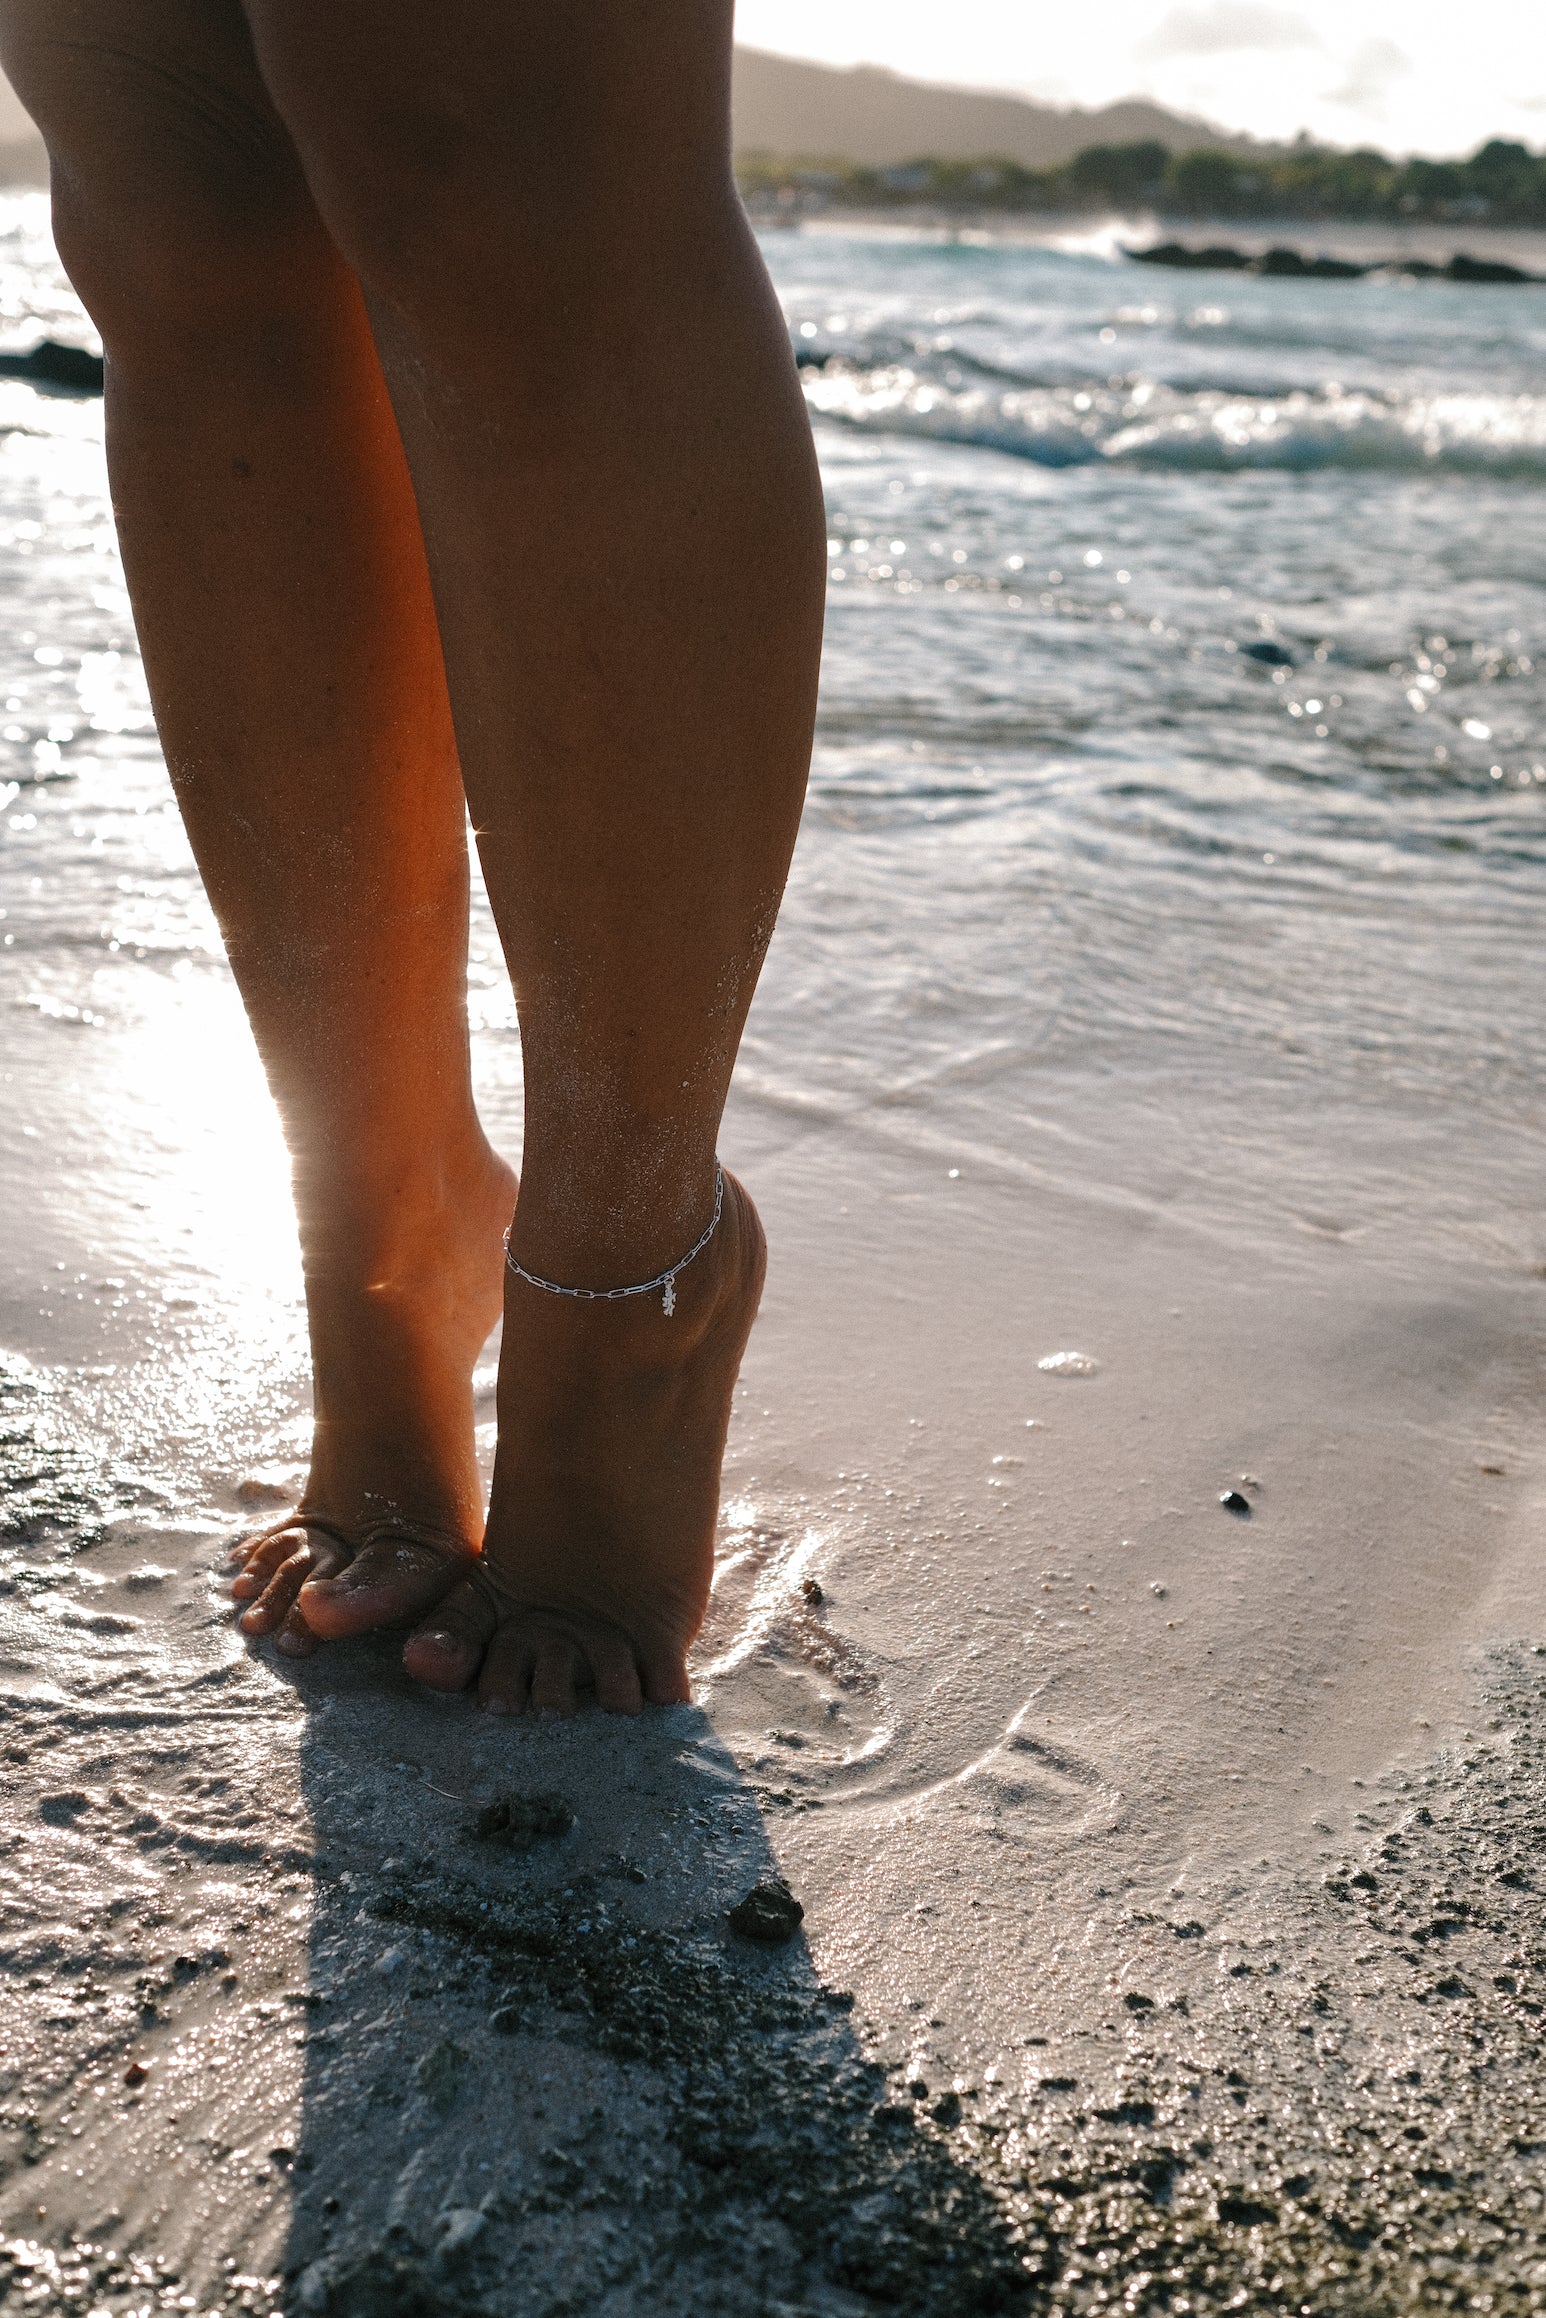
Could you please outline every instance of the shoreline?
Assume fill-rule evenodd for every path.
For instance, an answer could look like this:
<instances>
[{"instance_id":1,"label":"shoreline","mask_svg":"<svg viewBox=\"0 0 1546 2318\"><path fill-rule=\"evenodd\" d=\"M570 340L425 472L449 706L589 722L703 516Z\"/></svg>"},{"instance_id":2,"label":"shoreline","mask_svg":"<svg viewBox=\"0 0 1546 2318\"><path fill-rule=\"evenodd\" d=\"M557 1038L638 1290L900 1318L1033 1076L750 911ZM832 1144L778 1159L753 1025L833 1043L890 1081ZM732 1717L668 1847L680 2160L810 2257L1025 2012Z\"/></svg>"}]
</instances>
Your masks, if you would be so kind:
<instances>
[{"instance_id":1,"label":"shoreline","mask_svg":"<svg viewBox=\"0 0 1546 2318\"><path fill-rule=\"evenodd\" d=\"M785 221L752 210L751 221L759 231L820 235L854 231L877 238L917 237L948 242L954 240L1119 255L1122 242L1149 239L1227 240L1257 257L1280 243L1355 262L1373 262L1372 251L1444 265L1457 249L1546 272L1546 230L1466 223L1436 224L1339 222L1288 217L1253 219L1177 218L1152 211L1016 214L999 211L956 212L922 205L871 210L830 208Z\"/></svg>"}]
</instances>

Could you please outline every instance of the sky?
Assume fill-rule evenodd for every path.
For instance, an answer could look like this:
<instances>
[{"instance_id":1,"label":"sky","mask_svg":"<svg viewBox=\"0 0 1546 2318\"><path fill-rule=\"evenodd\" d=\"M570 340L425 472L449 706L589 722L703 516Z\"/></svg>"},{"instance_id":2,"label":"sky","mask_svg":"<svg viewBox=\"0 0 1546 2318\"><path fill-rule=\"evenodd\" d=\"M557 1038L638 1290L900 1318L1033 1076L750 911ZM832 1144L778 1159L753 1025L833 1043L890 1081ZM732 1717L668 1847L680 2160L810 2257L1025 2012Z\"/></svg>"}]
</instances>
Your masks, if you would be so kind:
<instances>
[{"instance_id":1,"label":"sky","mask_svg":"<svg viewBox=\"0 0 1546 2318\"><path fill-rule=\"evenodd\" d=\"M1408 0L1176 0L1101 0L1078 8L1028 0L932 0L738 0L737 37L751 45L836 64L877 63L919 78L1013 91L1060 104L1096 105L1137 93L1231 129L1277 140L1306 130L1319 141L1439 154L1466 152L1495 134L1546 147L1546 9L1540 0Z\"/></svg>"},{"instance_id":2,"label":"sky","mask_svg":"<svg viewBox=\"0 0 1546 2318\"><path fill-rule=\"evenodd\" d=\"M1280 140L1303 130L1334 145L1372 143L1396 152L1462 153L1495 134L1546 147L1546 9L1541 0L1413 0L1400 8L1383 0L1103 0L1077 8L1045 0L799 0L738 0L737 37L749 44L830 63L875 62L916 77L1014 91L1061 104L1095 105L1137 93L1235 130ZM0 81L0 139L24 133L25 117L10 90Z\"/></svg>"}]
</instances>

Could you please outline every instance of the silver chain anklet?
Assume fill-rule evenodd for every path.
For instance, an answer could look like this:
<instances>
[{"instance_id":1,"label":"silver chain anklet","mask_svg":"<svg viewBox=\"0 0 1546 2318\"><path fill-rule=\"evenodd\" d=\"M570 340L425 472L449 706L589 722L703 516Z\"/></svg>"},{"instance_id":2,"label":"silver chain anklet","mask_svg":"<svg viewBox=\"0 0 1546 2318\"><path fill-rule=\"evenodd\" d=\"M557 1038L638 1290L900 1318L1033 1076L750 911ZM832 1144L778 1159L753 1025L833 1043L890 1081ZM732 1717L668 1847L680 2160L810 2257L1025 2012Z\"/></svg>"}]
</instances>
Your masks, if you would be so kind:
<instances>
[{"instance_id":1,"label":"silver chain anklet","mask_svg":"<svg viewBox=\"0 0 1546 2318\"><path fill-rule=\"evenodd\" d=\"M699 1256L715 1234L722 1218L724 1183L722 1168L716 1157L714 1206L710 1223L690 1249L670 1267L645 1282L599 1290L562 1285L531 1273L515 1258L510 1248L511 1225L504 1234L506 1265L512 1274L541 1291L573 1299L589 1301L614 1301L663 1290L663 1315L672 1317L676 1305L675 1280Z\"/></svg>"}]
</instances>

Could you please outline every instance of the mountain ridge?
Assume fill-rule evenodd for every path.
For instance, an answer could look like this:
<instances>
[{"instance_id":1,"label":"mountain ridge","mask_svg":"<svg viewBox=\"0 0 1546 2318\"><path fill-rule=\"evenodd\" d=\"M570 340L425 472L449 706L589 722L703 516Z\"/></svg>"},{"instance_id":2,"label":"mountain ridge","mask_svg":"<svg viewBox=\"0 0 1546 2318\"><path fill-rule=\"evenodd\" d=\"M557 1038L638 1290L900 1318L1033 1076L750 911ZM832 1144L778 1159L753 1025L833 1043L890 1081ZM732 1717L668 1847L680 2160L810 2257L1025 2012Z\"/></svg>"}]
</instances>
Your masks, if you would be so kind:
<instances>
[{"instance_id":1,"label":"mountain ridge","mask_svg":"<svg viewBox=\"0 0 1546 2318\"><path fill-rule=\"evenodd\" d=\"M1137 96L1095 109L1051 106L1027 97L916 80L877 66L833 67L738 45L734 56L733 97L734 144L738 156L758 154L883 168L923 159L968 160L994 156L1034 169L1058 166L1092 145L1156 140L1171 151L1207 145L1246 153L1264 150L1255 142Z\"/></svg>"}]
</instances>

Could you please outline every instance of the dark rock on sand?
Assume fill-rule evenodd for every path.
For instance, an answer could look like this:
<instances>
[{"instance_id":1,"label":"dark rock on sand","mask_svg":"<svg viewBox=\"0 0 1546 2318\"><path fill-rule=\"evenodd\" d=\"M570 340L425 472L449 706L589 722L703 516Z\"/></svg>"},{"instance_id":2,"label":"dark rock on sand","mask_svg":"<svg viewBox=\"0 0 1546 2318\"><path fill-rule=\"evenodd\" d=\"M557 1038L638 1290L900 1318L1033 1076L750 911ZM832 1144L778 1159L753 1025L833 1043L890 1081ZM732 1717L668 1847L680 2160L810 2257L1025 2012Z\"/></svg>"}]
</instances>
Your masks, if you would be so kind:
<instances>
[{"instance_id":1,"label":"dark rock on sand","mask_svg":"<svg viewBox=\"0 0 1546 2318\"><path fill-rule=\"evenodd\" d=\"M46 339L27 352L0 354L0 377L20 378L34 384L72 392L93 395L103 393L104 367L102 358L85 350Z\"/></svg>"},{"instance_id":2,"label":"dark rock on sand","mask_svg":"<svg viewBox=\"0 0 1546 2318\"><path fill-rule=\"evenodd\" d=\"M1252 1510L1249 1502L1238 1490L1230 1489L1220 1494L1219 1503L1224 1509L1237 1518L1249 1518Z\"/></svg>"},{"instance_id":3,"label":"dark rock on sand","mask_svg":"<svg viewBox=\"0 0 1546 2318\"><path fill-rule=\"evenodd\" d=\"M1278 667L1290 667L1295 665L1294 656L1288 648L1272 640L1257 640L1240 646L1243 654L1263 665Z\"/></svg>"},{"instance_id":4,"label":"dark rock on sand","mask_svg":"<svg viewBox=\"0 0 1546 2318\"><path fill-rule=\"evenodd\" d=\"M728 1920L732 1929L743 1937L769 1945L781 1945L792 1937L803 1919L804 1909L781 1880L768 1880L757 1884L729 1913Z\"/></svg>"},{"instance_id":5,"label":"dark rock on sand","mask_svg":"<svg viewBox=\"0 0 1546 2318\"><path fill-rule=\"evenodd\" d=\"M561 1797L549 1795L513 1795L496 1799L478 1810L467 1826L466 1838L517 1853L530 1852L539 1842L556 1840L569 1833L575 1823L574 1813Z\"/></svg>"}]
</instances>

